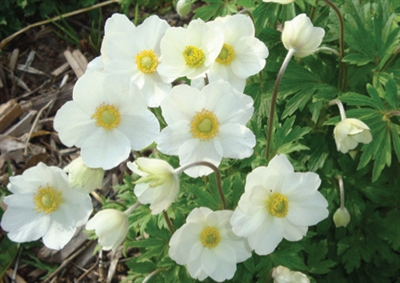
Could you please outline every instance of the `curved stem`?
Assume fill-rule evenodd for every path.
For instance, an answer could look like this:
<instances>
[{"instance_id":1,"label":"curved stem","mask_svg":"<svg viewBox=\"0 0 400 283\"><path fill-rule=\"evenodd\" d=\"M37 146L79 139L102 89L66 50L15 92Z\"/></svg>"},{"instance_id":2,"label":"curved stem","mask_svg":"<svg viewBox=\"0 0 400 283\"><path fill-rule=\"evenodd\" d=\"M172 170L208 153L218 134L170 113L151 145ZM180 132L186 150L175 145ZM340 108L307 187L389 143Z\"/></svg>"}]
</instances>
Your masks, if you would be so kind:
<instances>
[{"instance_id":1,"label":"curved stem","mask_svg":"<svg viewBox=\"0 0 400 283\"><path fill-rule=\"evenodd\" d=\"M223 208L223 209L227 209L227 207L225 197L222 188L221 179L221 175L219 169L213 164L209 162L205 161L199 161L181 167L175 170L176 173L179 174L185 170L192 167L199 166L206 166L210 168L214 171L216 177L216 181L217 187L221 200Z\"/></svg>"},{"instance_id":2,"label":"curved stem","mask_svg":"<svg viewBox=\"0 0 400 283\"><path fill-rule=\"evenodd\" d=\"M340 201L341 199L340 208L343 209L344 209L345 196L344 195L344 186L342 176L338 175L335 177L338 179L340 192Z\"/></svg>"},{"instance_id":3,"label":"curved stem","mask_svg":"<svg viewBox=\"0 0 400 283\"><path fill-rule=\"evenodd\" d=\"M340 57L343 58L344 56L344 21L339 9L329 0L324 0L334 11L337 15L338 16L340 32L339 35L339 39ZM341 61L340 63L339 74L339 88L340 90L344 90L347 83L346 81L347 79L347 67L345 63Z\"/></svg>"},{"instance_id":4,"label":"curved stem","mask_svg":"<svg viewBox=\"0 0 400 283\"><path fill-rule=\"evenodd\" d=\"M129 209L127 209L123 212L128 216L137 208L142 204L139 202L138 202L136 203L128 208Z\"/></svg>"},{"instance_id":5,"label":"curved stem","mask_svg":"<svg viewBox=\"0 0 400 283\"><path fill-rule=\"evenodd\" d=\"M266 156L265 154L266 159L269 159L271 141L272 139L273 125L273 121L275 112L275 108L277 99L278 91L280 82L286 69L288 64L295 52L295 49L289 49L289 50L283 62L275 82L274 88L271 100L271 104L270 113L268 121L268 129L266 147Z\"/></svg>"},{"instance_id":6,"label":"curved stem","mask_svg":"<svg viewBox=\"0 0 400 283\"><path fill-rule=\"evenodd\" d=\"M341 58L341 57L340 53L335 50L335 49L328 47L322 46L324 47L320 47L316 49L314 53L321 51L329 51L336 55L340 60Z\"/></svg>"},{"instance_id":7,"label":"curved stem","mask_svg":"<svg viewBox=\"0 0 400 283\"><path fill-rule=\"evenodd\" d=\"M338 106L341 118L342 121L346 119L346 116L344 107L341 101L337 99L335 99L331 101L330 100L329 105L337 104L336 105Z\"/></svg>"},{"instance_id":8,"label":"curved stem","mask_svg":"<svg viewBox=\"0 0 400 283\"><path fill-rule=\"evenodd\" d=\"M161 272L162 271L167 270L164 268L156 270L155 270L146 276L144 280L143 279L142 283L146 283L149 282L150 279L155 275Z\"/></svg>"},{"instance_id":9,"label":"curved stem","mask_svg":"<svg viewBox=\"0 0 400 283\"><path fill-rule=\"evenodd\" d=\"M165 219L169 230L170 230L171 234L174 234L174 230L172 226L172 224L169 218L168 214L164 209L163 213L164 219Z\"/></svg>"}]
</instances>

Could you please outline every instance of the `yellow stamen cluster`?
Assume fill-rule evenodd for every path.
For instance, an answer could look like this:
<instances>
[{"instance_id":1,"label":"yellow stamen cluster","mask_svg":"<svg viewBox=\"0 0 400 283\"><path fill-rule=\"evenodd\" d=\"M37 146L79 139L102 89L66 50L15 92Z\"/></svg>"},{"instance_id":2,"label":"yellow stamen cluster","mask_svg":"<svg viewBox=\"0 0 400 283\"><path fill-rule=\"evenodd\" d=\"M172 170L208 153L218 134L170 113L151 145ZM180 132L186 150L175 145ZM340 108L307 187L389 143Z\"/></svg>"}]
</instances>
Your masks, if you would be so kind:
<instances>
[{"instance_id":1,"label":"yellow stamen cluster","mask_svg":"<svg viewBox=\"0 0 400 283\"><path fill-rule=\"evenodd\" d=\"M38 192L34 195L34 198L35 208L38 212L42 212L43 211L47 214L51 213L56 210L59 206L61 202L61 192L58 191L52 187L47 185L47 186L43 188L39 188Z\"/></svg>"},{"instance_id":2,"label":"yellow stamen cluster","mask_svg":"<svg viewBox=\"0 0 400 283\"><path fill-rule=\"evenodd\" d=\"M218 56L215 61L218 63L225 65L229 65L233 60L235 57L235 53L233 48L229 45L224 43L224 44Z\"/></svg>"},{"instance_id":3,"label":"yellow stamen cluster","mask_svg":"<svg viewBox=\"0 0 400 283\"><path fill-rule=\"evenodd\" d=\"M213 112L208 110L202 109L202 112L196 112L196 114L193 118L190 124L191 128L190 132L192 133L192 137L202 140L209 140L213 138L218 134L219 130L219 123L218 119Z\"/></svg>"},{"instance_id":4,"label":"yellow stamen cluster","mask_svg":"<svg viewBox=\"0 0 400 283\"><path fill-rule=\"evenodd\" d=\"M276 192L271 195L267 201L266 205L269 213L274 216L282 218L286 216L288 212L288 199L283 195L279 193Z\"/></svg>"},{"instance_id":5,"label":"yellow stamen cluster","mask_svg":"<svg viewBox=\"0 0 400 283\"><path fill-rule=\"evenodd\" d=\"M211 248L212 248L216 247L219 243L221 239L219 231L217 229L210 227L206 227L201 233L200 238L202 243L204 247Z\"/></svg>"},{"instance_id":6,"label":"yellow stamen cluster","mask_svg":"<svg viewBox=\"0 0 400 283\"><path fill-rule=\"evenodd\" d=\"M197 68L203 65L205 58L204 52L200 49L194 46L186 46L185 51L184 49L183 54L186 64L187 65L192 68Z\"/></svg>"},{"instance_id":7,"label":"yellow stamen cluster","mask_svg":"<svg viewBox=\"0 0 400 283\"><path fill-rule=\"evenodd\" d=\"M106 130L110 130L116 128L120 123L120 119L121 119L119 110L112 104L106 104L104 103L102 104L96 108L96 112L91 116L96 120L96 125L105 129Z\"/></svg>"},{"instance_id":8,"label":"yellow stamen cluster","mask_svg":"<svg viewBox=\"0 0 400 283\"><path fill-rule=\"evenodd\" d=\"M136 57L135 61L139 70L143 73L146 74L151 74L155 72L158 65L158 59L156 55L153 50L143 50L136 55Z\"/></svg>"}]
</instances>

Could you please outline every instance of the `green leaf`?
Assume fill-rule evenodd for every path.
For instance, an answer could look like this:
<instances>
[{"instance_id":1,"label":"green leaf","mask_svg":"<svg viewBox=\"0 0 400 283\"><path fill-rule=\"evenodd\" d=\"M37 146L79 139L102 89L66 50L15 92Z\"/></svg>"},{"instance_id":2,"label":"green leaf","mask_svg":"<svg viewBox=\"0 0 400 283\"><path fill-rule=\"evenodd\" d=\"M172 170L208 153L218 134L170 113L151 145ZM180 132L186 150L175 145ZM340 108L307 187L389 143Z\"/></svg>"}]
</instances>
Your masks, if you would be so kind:
<instances>
[{"instance_id":1,"label":"green leaf","mask_svg":"<svg viewBox=\"0 0 400 283\"><path fill-rule=\"evenodd\" d=\"M324 241L321 241L316 244L312 244L309 246L307 246L308 257L307 264L309 267L309 271L310 273L319 274L325 274L330 272L332 267L334 267L337 263L333 261L328 259L327 260L325 259L327 255L328 251L328 249L327 240L322 240Z\"/></svg>"},{"instance_id":2,"label":"green leaf","mask_svg":"<svg viewBox=\"0 0 400 283\"><path fill-rule=\"evenodd\" d=\"M343 62L347 62L358 66L362 66L367 64L371 62L373 62L370 57L363 54L347 54L342 60Z\"/></svg>"},{"instance_id":3,"label":"green leaf","mask_svg":"<svg viewBox=\"0 0 400 283\"><path fill-rule=\"evenodd\" d=\"M400 102L400 98L395 80L394 79L393 74L391 74L385 86L385 90L386 90L385 96L386 100L392 108L397 110L397 109L399 106Z\"/></svg>"},{"instance_id":4,"label":"green leaf","mask_svg":"<svg viewBox=\"0 0 400 283\"><path fill-rule=\"evenodd\" d=\"M4 236L0 243L0 278L2 278L4 274L12 263L18 252L18 248L19 244L16 243L9 240L8 236Z\"/></svg>"}]
</instances>

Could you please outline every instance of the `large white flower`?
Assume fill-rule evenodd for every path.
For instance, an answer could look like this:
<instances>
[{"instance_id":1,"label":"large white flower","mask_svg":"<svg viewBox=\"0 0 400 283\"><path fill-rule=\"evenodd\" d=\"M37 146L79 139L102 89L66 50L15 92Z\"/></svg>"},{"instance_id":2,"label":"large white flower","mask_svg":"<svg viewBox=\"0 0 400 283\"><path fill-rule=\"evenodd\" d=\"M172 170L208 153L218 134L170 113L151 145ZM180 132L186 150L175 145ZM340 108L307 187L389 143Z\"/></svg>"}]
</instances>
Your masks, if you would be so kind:
<instances>
[{"instance_id":1,"label":"large white flower","mask_svg":"<svg viewBox=\"0 0 400 283\"><path fill-rule=\"evenodd\" d=\"M314 27L310 19L304 14L300 14L290 21L285 21L284 28L282 34L282 41L286 49L289 50L293 49L294 51L293 55L300 58L305 57L315 52L321 43L325 33L324 29L319 27Z\"/></svg>"},{"instance_id":2,"label":"large white flower","mask_svg":"<svg viewBox=\"0 0 400 283\"><path fill-rule=\"evenodd\" d=\"M169 257L181 265L186 265L189 273L192 277L201 281L209 277L218 282L231 279L236 271L236 264L244 261L251 256L251 251L246 240L235 235L229 222L233 211L223 210L214 212L208 208L203 207L193 209L188 216L185 224L174 233L170 241Z\"/></svg>"},{"instance_id":3,"label":"large white flower","mask_svg":"<svg viewBox=\"0 0 400 283\"><path fill-rule=\"evenodd\" d=\"M337 148L337 150L343 153L347 153L349 150L353 150L357 147L358 143L362 143L367 144L372 141L372 136L369 128L366 124L359 120L354 118L345 118L336 125L334 129L334 136Z\"/></svg>"},{"instance_id":4,"label":"large white flower","mask_svg":"<svg viewBox=\"0 0 400 283\"><path fill-rule=\"evenodd\" d=\"M185 76L190 79L204 76L205 73L214 62L220 52L223 45L223 34L219 31L208 26L202 19L197 19L190 22L187 28L177 27L169 27L161 41L161 62L158 71L169 83L179 77Z\"/></svg>"},{"instance_id":5,"label":"large white flower","mask_svg":"<svg viewBox=\"0 0 400 283\"><path fill-rule=\"evenodd\" d=\"M128 162L127 164L128 168L141 177L136 183L134 190L135 195L137 196L140 203L145 204L150 204L150 208L153 214L158 214L165 210L166 211L174 200L175 200L179 191L179 177L172 166L164 160L145 158L139 158L133 162Z\"/></svg>"},{"instance_id":6,"label":"large white flower","mask_svg":"<svg viewBox=\"0 0 400 283\"><path fill-rule=\"evenodd\" d=\"M101 168L91 168L86 165L80 156L72 161L69 165L64 168L64 171L68 173L68 179L71 187L76 188L86 193L90 193L97 188L101 188L104 176L104 170Z\"/></svg>"},{"instance_id":7,"label":"large white flower","mask_svg":"<svg viewBox=\"0 0 400 283\"><path fill-rule=\"evenodd\" d=\"M101 52L107 59L104 68L104 72L109 73L127 73L146 97L149 107L158 107L163 99L171 89L171 84L163 82L158 72L159 59L161 54L160 47L160 42L165 32L169 27L167 22L154 15L148 18L128 34L125 32L115 32L108 34L106 29ZM116 15L115 15L109 20L113 20ZM90 67L97 67L91 64Z\"/></svg>"},{"instance_id":8,"label":"large white flower","mask_svg":"<svg viewBox=\"0 0 400 283\"><path fill-rule=\"evenodd\" d=\"M228 82L218 81L209 84L201 90L185 85L180 85L173 88L170 94L161 104L162 114L168 126L162 130L156 141L158 150L166 154L179 156L181 167L197 161L209 161L218 167L223 157L243 159L252 155L255 144L255 135L245 126L253 114L253 102L252 98L242 93L236 92ZM196 166L183 171L191 177L196 177L210 174L213 170L204 166Z\"/></svg>"},{"instance_id":9,"label":"large white flower","mask_svg":"<svg viewBox=\"0 0 400 283\"><path fill-rule=\"evenodd\" d=\"M2 217L1 225L4 230L9 232L8 236L11 240L19 243L33 241L43 238L43 242L48 248L55 249L61 249L68 243L73 236L78 226L84 225L87 221L92 211L92 203L89 196L71 188L68 183L67 175L62 169L55 167L49 167L42 163L37 164L39 165L26 170L21 176L10 177L10 182L7 189L14 194L4 197L4 203L8 206Z\"/></svg>"},{"instance_id":10,"label":"large white flower","mask_svg":"<svg viewBox=\"0 0 400 283\"><path fill-rule=\"evenodd\" d=\"M115 250L125 239L129 229L128 216L123 212L117 210L111 209L104 209L95 214L95 216L88 221L86 225L86 230L94 230L99 239L98 240L99 244L101 245L103 250Z\"/></svg>"},{"instance_id":11,"label":"large white flower","mask_svg":"<svg viewBox=\"0 0 400 283\"><path fill-rule=\"evenodd\" d=\"M155 116L147 108L146 100L135 84L129 82L129 77L118 75L105 75L99 72L86 72L77 82L73 91L73 101L67 102L57 113L54 120L54 128L58 131L61 142L70 147L74 145L81 148L81 155L85 164L90 167L108 169L116 166L127 158L132 150L141 150L153 142L159 132L159 123Z\"/></svg>"},{"instance_id":12,"label":"large white flower","mask_svg":"<svg viewBox=\"0 0 400 283\"><path fill-rule=\"evenodd\" d=\"M246 178L245 192L241 197L231 220L234 233L240 236L247 237L251 247L258 255L266 255L272 253L283 238L289 241L299 241L307 232L308 226L317 224L328 216L328 203L321 193L317 190L321 182L319 176L315 173L310 172L304 173L294 172L293 167L285 155L277 155L269 163L267 167L259 167L253 170Z\"/></svg>"},{"instance_id":13,"label":"large white flower","mask_svg":"<svg viewBox=\"0 0 400 283\"><path fill-rule=\"evenodd\" d=\"M220 79L227 81L239 91L243 91L246 83L246 79L251 76L256 74L264 68L265 64L265 59L268 55L268 49L263 42L255 38L255 29L252 21L248 16L241 14L235 14L237 15L223 17L207 23L211 28L222 31L224 38L224 44L208 73L208 78L210 82Z\"/></svg>"}]
</instances>

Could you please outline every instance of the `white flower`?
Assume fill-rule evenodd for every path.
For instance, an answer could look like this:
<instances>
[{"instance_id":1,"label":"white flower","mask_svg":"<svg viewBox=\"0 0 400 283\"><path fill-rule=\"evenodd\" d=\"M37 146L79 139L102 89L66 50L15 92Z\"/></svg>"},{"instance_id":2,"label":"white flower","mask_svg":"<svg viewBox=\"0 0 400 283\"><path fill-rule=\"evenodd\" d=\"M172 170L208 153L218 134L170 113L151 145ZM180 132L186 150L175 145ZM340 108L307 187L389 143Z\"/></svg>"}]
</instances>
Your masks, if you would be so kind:
<instances>
[{"instance_id":1,"label":"white flower","mask_svg":"<svg viewBox=\"0 0 400 283\"><path fill-rule=\"evenodd\" d=\"M259 255L266 255L272 253L283 238L289 241L297 241L307 234L308 226L314 225L326 218L329 214L327 209L328 203L321 193L317 190L321 182L320 177L316 174L311 172L301 173L294 172L293 167L285 155L277 155L269 163L267 167L259 167L253 170L246 178L245 192L241 197L231 220L234 233L240 236L247 237L251 248Z\"/></svg>"},{"instance_id":2,"label":"white flower","mask_svg":"<svg viewBox=\"0 0 400 283\"><path fill-rule=\"evenodd\" d=\"M247 243L244 239L233 234L229 222L232 212L227 210L222 210L214 212L208 208L203 207L193 209L188 216L185 224L174 233L170 241L169 257L181 265L186 265L189 273L192 277L201 281L209 277L218 282L221 282L232 278L236 270L236 264L244 261L251 256L251 251Z\"/></svg>"},{"instance_id":3,"label":"white flower","mask_svg":"<svg viewBox=\"0 0 400 283\"><path fill-rule=\"evenodd\" d=\"M283 266L279 266L275 268L274 267L272 274L272 278L274 279L274 283L310 283L310 281L306 275L300 272L295 272Z\"/></svg>"},{"instance_id":4,"label":"white flower","mask_svg":"<svg viewBox=\"0 0 400 283\"><path fill-rule=\"evenodd\" d=\"M158 159L143 158L139 158L134 162L128 162L127 164L128 168L141 177L136 183L134 190L135 195L138 197L138 201L143 204L150 204L150 208L153 214L158 214L165 210L165 211L169 208L171 204L176 198L179 191L179 177L172 166L169 165L166 161Z\"/></svg>"},{"instance_id":5,"label":"white flower","mask_svg":"<svg viewBox=\"0 0 400 283\"><path fill-rule=\"evenodd\" d=\"M335 224L336 228L342 227L346 227L350 221L351 219L351 217L346 207L339 207L336 211L333 216L333 220Z\"/></svg>"},{"instance_id":6,"label":"white flower","mask_svg":"<svg viewBox=\"0 0 400 283\"><path fill-rule=\"evenodd\" d=\"M21 176L10 177L10 182L7 189L14 194L4 197L4 203L8 206L2 217L1 225L4 230L9 232L8 237L13 241L21 243L37 240L42 237L44 244L49 248L58 250L64 247L70 240L73 236L78 226L84 225L87 221L92 211L92 203L89 196L71 188L68 183L67 175L62 169L55 167L49 167L42 163L37 164L39 165L26 170Z\"/></svg>"},{"instance_id":7,"label":"white flower","mask_svg":"<svg viewBox=\"0 0 400 283\"><path fill-rule=\"evenodd\" d=\"M343 153L347 153L348 151L356 148L359 143L369 144L372 140L372 136L369 128L366 124L359 120L354 118L346 118L339 122L334 129L334 136L337 148L337 150Z\"/></svg>"},{"instance_id":8,"label":"white flower","mask_svg":"<svg viewBox=\"0 0 400 283\"><path fill-rule=\"evenodd\" d=\"M251 76L256 74L264 68L265 64L265 59L268 55L268 49L263 42L255 38L255 29L252 21L248 16L241 14L235 14L237 15L223 17L207 23L212 29L219 30L224 34L224 43L214 63L211 67L208 73L208 79L211 82L221 79L227 81L239 91L243 91L246 83L246 79Z\"/></svg>"},{"instance_id":9,"label":"white flower","mask_svg":"<svg viewBox=\"0 0 400 283\"><path fill-rule=\"evenodd\" d=\"M91 168L87 166L83 161L80 156L72 161L69 165L64 168L64 170L68 175L68 179L70 184L72 188L77 188L83 192L87 193L91 193L93 191L97 188L101 188L104 176L104 170L101 168Z\"/></svg>"},{"instance_id":10,"label":"white flower","mask_svg":"<svg viewBox=\"0 0 400 283\"><path fill-rule=\"evenodd\" d=\"M263 2L267 2L268 3L270 2L282 4L288 4L293 2L296 0L263 0Z\"/></svg>"},{"instance_id":11,"label":"white flower","mask_svg":"<svg viewBox=\"0 0 400 283\"><path fill-rule=\"evenodd\" d=\"M98 240L99 244L101 245L103 250L115 250L125 239L129 229L128 216L123 212L113 209L104 209L95 214L96 215L87 222L86 227L87 230L94 230L99 239Z\"/></svg>"},{"instance_id":12,"label":"white flower","mask_svg":"<svg viewBox=\"0 0 400 283\"><path fill-rule=\"evenodd\" d=\"M185 76L190 79L204 76L205 73L214 62L220 52L223 45L223 35L220 31L213 29L200 19L197 19L190 22L187 28L177 27L169 27L161 41L161 60L158 71L162 76L166 78L166 81L171 82L179 77Z\"/></svg>"},{"instance_id":13,"label":"white flower","mask_svg":"<svg viewBox=\"0 0 400 283\"><path fill-rule=\"evenodd\" d=\"M104 67L104 72L109 73L121 73L128 74L146 97L149 107L158 107L163 99L171 89L171 84L163 82L158 72L159 60L161 54L160 47L160 42L165 32L169 27L167 22L154 15L147 18L143 23L127 34L126 32L113 33L109 36L106 31L103 41L102 54L108 59ZM96 65L90 65L90 67L96 67Z\"/></svg>"},{"instance_id":14,"label":"white flower","mask_svg":"<svg viewBox=\"0 0 400 283\"><path fill-rule=\"evenodd\" d=\"M293 55L300 58L305 57L315 52L321 43L325 33L324 29L319 27L314 27L310 19L304 14L300 14L290 21L285 21L284 28L282 34L282 41L284 45L287 50L294 49L295 51Z\"/></svg>"},{"instance_id":15,"label":"white flower","mask_svg":"<svg viewBox=\"0 0 400 283\"><path fill-rule=\"evenodd\" d=\"M253 101L251 97L235 91L229 83L220 81L211 83L201 90L185 85L179 85L173 88L170 94L161 104L162 114L168 126L162 130L156 141L158 150L166 154L179 156L181 167L199 161L208 161L218 167L223 157L243 159L252 155L255 142L255 135L245 126L253 114ZM204 166L196 166L183 171L191 177L196 177L210 174L213 170Z\"/></svg>"},{"instance_id":16,"label":"white flower","mask_svg":"<svg viewBox=\"0 0 400 283\"><path fill-rule=\"evenodd\" d=\"M133 33L136 28L134 24L123 14L114 13L106 22L104 29L104 35L101 46L101 58L104 63L110 62L110 57L107 51L112 51L112 53L122 53L126 52L127 47L131 46L135 44L133 36Z\"/></svg>"},{"instance_id":17,"label":"white flower","mask_svg":"<svg viewBox=\"0 0 400 283\"><path fill-rule=\"evenodd\" d=\"M97 72L87 72L76 83L73 92L73 100L63 105L56 115L54 121L54 128L58 131L61 142L70 147L74 145L81 148L81 157L86 165L93 168L102 168L106 170L116 166L127 158L132 150L140 150L151 144L159 133L159 123L155 116L149 111L144 97L134 83L129 84L129 77L118 75L107 75Z\"/></svg>"}]
</instances>

